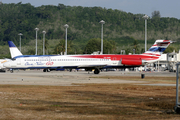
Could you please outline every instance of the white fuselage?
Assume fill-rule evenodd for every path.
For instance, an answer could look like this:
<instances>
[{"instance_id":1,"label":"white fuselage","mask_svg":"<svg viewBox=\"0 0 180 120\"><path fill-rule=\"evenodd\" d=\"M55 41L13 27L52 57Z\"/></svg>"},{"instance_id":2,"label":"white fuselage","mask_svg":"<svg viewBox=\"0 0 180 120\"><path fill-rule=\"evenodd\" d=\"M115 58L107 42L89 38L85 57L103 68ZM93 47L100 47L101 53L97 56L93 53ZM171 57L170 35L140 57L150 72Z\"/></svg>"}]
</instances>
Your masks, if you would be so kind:
<instances>
[{"instance_id":1,"label":"white fuselage","mask_svg":"<svg viewBox=\"0 0 180 120\"><path fill-rule=\"evenodd\" d=\"M43 68L47 67L51 68L58 67L81 67L86 66L107 65L114 66L121 65L121 62L119 60L115 60L98 58L83 58L71 56L43 56L39 57L23 57L17 58L14 60L10 62L5 63L4 66L7 68L23 68L27 69L34 68Z\"/></svg>"}]
</instances>

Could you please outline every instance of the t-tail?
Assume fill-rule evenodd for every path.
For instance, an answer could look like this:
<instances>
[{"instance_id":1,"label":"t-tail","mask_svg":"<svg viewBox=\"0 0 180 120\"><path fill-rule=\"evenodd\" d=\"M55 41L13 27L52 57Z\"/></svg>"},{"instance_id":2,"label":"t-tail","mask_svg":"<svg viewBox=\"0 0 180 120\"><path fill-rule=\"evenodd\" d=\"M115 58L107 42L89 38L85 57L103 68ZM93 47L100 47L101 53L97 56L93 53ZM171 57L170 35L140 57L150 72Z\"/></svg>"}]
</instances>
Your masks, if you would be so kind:
<instances>
[{"instance_id":1,"label":"t-tail","mask_svg":"<svg viewBox=\"0 0 180 120\"><path fill-rule=\"evenodd\" d=\"M12 41L8 41L10 51L11 57L11 58L15 58L14 57L22 55L22 54Z\"/></svg>"},{"instance_id":2,"label":"t-tail","mask_svg":"<svg viewBox=\"0 0 180 120\"><path fill-rule=\"evenodd\" d=\"M168 46L172 43L174 42L170 40L156 40L152 47L147 51L143 54L148 55L152 55L161 56L162 54Z\"/></svg>"}]
</instances>

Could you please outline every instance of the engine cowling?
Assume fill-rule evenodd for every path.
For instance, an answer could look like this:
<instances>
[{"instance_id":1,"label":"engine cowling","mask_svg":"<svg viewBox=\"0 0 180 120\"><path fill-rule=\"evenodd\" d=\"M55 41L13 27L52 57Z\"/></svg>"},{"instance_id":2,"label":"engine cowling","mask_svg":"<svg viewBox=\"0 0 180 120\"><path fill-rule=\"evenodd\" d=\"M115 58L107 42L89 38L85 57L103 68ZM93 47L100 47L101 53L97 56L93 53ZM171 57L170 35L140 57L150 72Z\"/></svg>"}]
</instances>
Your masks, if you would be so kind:
<instances>
[{"instance_id":1,"label":"engine cowling","mask_svg":"<svg viewBox=\"0 0 180 120\"><path fill-rule=\"evenodd\" d=\"M133 65L131 66L135 65L133 66L138 65L142 65L142 59L140 58L122 58L121 60L121 64L126 65Z\"/></svg>"}]
</instances>

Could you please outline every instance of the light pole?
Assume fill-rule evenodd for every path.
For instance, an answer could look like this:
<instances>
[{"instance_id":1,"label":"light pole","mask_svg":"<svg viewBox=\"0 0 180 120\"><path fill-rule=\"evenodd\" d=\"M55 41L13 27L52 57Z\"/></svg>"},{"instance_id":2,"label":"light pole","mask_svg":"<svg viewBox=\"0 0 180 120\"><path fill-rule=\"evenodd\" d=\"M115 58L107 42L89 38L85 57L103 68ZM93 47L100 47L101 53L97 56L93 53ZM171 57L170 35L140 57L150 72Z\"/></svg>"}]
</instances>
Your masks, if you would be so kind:
<instances>
[{"instance_id":1,"label":"light pole","mask_svg":"<svg viewBox=\"0 0 180 120\"><path fill-rule=\"evenodd\" d=\"M146 15L142 17L145 19L145 53L147 50L147 19L150 18Z\"/></svg>"},{"instance_id":2,"label":"light pole","mask_svg":"<svg viewBox=\"0 0 180 120\"><path fill-rule=\"evenodd\" d=\"M66 38L65 45L65 55L67 55L67 29L69 26L70 25L66 24L64 26L66 29L66 33L65 40Z\"/></svg>"},{"instance_id":3,"label":"light pole","mask_svg":"<svg viewBox=\"0 0 180 120\"><path fill-rule=\"evenodd\" d=\"M24 34L20 33L18 34L20 37L20 52L21 50L21 36Z\"/></svg>"},{"instance_id":4,"label":"light pole","mask_svg":"<svg viewBox=\"0 0 180 120\"><path fill-rule=\"evenodd\" d=\"M102 28L101 29L101 53L99 54L103 54L103 24L105 24L105 21L102 20L98 23L101 23Z\"/></svg>"},{"instance_id":5,"label":"light pole","mask_svg":"<svg viewBox=\"0 0 180 120\"><path fill-rule=\"evenodd\" d=\"M44 52L45 46L45 37L46 31L41 32L43 33L43 55L45 54L45 50Z\"/></svg>"},{"instance_id":6,"label":"light pole","mask_svg":"<svg viewBox=\"0 0 180 120\"><path fill-rule=\"evenodd\" d=\"M36 34L36 54L34 55L37 55L37 32L39 29L40 28L35 28Z\"/></svg>"}]
</instances>

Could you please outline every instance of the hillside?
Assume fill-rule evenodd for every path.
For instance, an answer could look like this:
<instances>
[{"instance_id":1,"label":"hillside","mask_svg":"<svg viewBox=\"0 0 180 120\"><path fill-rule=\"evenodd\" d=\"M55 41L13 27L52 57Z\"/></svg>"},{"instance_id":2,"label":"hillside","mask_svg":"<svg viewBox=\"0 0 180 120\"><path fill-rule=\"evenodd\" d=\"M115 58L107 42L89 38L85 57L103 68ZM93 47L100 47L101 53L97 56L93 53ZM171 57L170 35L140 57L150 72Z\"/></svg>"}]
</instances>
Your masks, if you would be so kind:
<instances>
[{"instance_id":1,"label":"hillside","mask_svg":"<svg viewBox=\"0 0 180 120\"><path fill-rule=\"evenodd\" d=\"M79 48L79 53L83 53L85 46L90 39L95 38L100 38L101 32L101 24L98 22L103 19L105 21L104 28L104 39L109 40L114 40L117 44L118 49L117 54L120 49L126 49L127 46L132 44L134 39L138 40L140 44L144 45L144 19L142 18L145 14L137 14L127 13L123 11L119 10L115 10L98 7L90 7L72 6L68 6L61 4L54 6L49 5L47 6L35 7L30 4L21 4L21 2L17 4L0 4L0 46L1 54L7 54L7 50L4 51L4 47L7 48L7 41L12 40L18 47L19 43L19 38L18 33L22 32L22 46L25 48L30 45L33 45L33 41L35 40L35 32L34 28L38 27L40 29L38 32L38 40L41 41L43 36L41 31L45 30L47 33L45 38L49 41L53 40L58 41L65 38L65 30L64 25L67 24L69 25L68 32L68 40L73 42L73 47ZM148 44L152 45L156 39L172 39L177 41L180 40L180 30L179 26L180 24L180 20L173 18L167 18L156 17L152 18L149 18L147 22L148 40ZM53 48L58 42L50 42L49 49L51 52ZM27 50L23 54L28 54ZM30 48L35 48L35 42L33 47Z\"/></svg>"}]
</instances>

